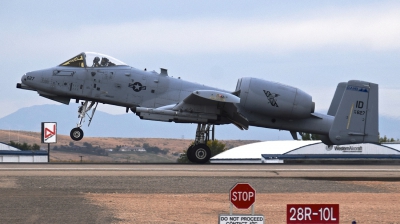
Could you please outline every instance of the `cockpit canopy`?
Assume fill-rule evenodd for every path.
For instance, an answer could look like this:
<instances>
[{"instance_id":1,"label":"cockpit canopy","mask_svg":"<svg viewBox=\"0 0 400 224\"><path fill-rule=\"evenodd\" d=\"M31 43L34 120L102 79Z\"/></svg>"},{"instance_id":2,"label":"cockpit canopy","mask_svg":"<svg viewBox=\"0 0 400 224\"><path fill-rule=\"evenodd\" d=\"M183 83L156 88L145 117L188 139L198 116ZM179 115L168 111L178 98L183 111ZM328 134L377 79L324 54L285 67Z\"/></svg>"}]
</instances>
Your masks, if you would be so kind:
<instances>
[{"instance_id":1,"label":"cockpit canopy","mask_svg":"<svg viewBox=\"0 0 400 224\"><path fill-rule=\"evenodd\" d=\"M93 52L84 52L60 64L60 66L77 67L105 67L127 65L124 63L119 60L107 55L102 54Z\"/></svg>"}]
</instances>

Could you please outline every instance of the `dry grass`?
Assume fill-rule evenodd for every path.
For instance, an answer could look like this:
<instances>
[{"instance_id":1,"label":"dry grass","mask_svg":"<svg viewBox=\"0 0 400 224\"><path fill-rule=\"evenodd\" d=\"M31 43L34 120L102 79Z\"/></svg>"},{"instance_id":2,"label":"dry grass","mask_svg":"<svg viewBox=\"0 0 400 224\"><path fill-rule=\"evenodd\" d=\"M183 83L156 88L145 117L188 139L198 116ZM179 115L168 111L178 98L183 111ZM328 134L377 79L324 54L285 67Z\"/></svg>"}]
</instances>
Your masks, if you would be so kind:
<instances>
[{"instance_id":1,"label":"dry grass","mask_svg":"<svg viewBox=\"0 0 400 224\"><path fill-rule=\"evenodd\" d=\"M117 223L218 223L218 214L225 214L229 213L229 204L228 193L225 194L87 194L86 197L90 199L94 204L101 206L112 211L116 217L122 220ZM287 193L265 194L257 194L255 206L255 213L264 215L265 219L265 223L286 223L286 204L339 204L340 218L340 223L351 223L354 219L359 223L400 223L400 215L397 210L400 205L400 193ZM238 210L234 209L234 214L250 214L250 210Z\"/></svg>"}]
</instances>

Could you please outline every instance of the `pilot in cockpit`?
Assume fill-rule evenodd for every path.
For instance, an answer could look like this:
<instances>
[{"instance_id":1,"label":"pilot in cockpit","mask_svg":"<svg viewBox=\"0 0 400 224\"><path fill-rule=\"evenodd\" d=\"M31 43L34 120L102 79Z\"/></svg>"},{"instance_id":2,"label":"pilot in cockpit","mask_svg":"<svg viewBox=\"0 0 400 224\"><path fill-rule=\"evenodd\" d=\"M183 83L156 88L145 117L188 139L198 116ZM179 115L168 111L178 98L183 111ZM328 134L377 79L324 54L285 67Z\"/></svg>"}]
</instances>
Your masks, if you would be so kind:
<instances>
[{"instance_id":1,"label":"pilot in cockpit","mask_svg":"<svg viewBox=\"0 0 400 224\"><path fill-rule=\"evenodd\" d=\"M100 62L100 58L99 57L95 57L93 61L93 63L92 67L100 67L99 60Z\"/></svg>"},{"instance_id":2,"label":"pilot in cockpit","mask_svg":"<svg viewBox=\"0 0 400 224\"><path fill-rule=\"evenodd\" d=\"M115 64L109 61L109 59L105 57L102 57L101 64L101 66L115 66Z\"/></svg>"}]
</instances>

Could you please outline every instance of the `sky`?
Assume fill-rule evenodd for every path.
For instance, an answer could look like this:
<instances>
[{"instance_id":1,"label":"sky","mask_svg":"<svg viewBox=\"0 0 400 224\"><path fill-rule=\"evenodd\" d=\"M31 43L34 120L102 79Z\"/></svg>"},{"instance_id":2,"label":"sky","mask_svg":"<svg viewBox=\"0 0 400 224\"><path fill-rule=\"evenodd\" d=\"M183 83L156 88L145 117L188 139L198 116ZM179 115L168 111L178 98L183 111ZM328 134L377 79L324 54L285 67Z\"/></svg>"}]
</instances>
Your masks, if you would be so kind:
<instances>
[{"instance_id":1,"label":"sky","mask_svg":"<svg viewBox=\"0 0 400 224\"><path fill-rule=\"evenodd\" d=\"M319 112L326 112L333 96L337 83L350 80L363 80L379 84L380 115L399 119L400 101L400 84L397 79L400 71L400 2L396 1L341 0L265 1L206 0L196 1L177 0L115 1L16 1L0 1L0 58L1 62L0 83L1 103L0 118L27 106L56 103L40 97L36 93L16 89L15 85L26 72L55 66L83 51L94 51L112 56L135 68L159 71L159 67L167 68L170 76L179 77L186 80L234 91L238 78L251 76L294 86L310 94ZM123 114L126 108L101 105L98 109L111 114Z\"/></svg>"}]
</instances>

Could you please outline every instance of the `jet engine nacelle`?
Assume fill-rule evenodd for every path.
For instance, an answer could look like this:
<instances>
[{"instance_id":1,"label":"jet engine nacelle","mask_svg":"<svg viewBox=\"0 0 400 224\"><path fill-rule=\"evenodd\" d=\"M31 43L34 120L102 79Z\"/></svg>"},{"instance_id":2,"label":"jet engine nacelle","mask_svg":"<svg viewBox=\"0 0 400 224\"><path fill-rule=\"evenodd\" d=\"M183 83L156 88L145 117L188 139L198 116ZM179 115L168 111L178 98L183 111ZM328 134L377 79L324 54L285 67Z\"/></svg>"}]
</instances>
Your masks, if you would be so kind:
<instances>
[{"instance_id":1,"label":"jet engine nacelle","mask_svg":"<svg viewBox=\"0 0 400 224\"><path fill-rule=\"evenodd\" d=\"M314 112L315 105L310 95L297 88L282 84L255 78L246 77L238 80L236 91L240 91L240 103L241 107L252 113L257 113L276 118L299 119L310 117L310 114Z\"/></svg>"}]
</instances>

